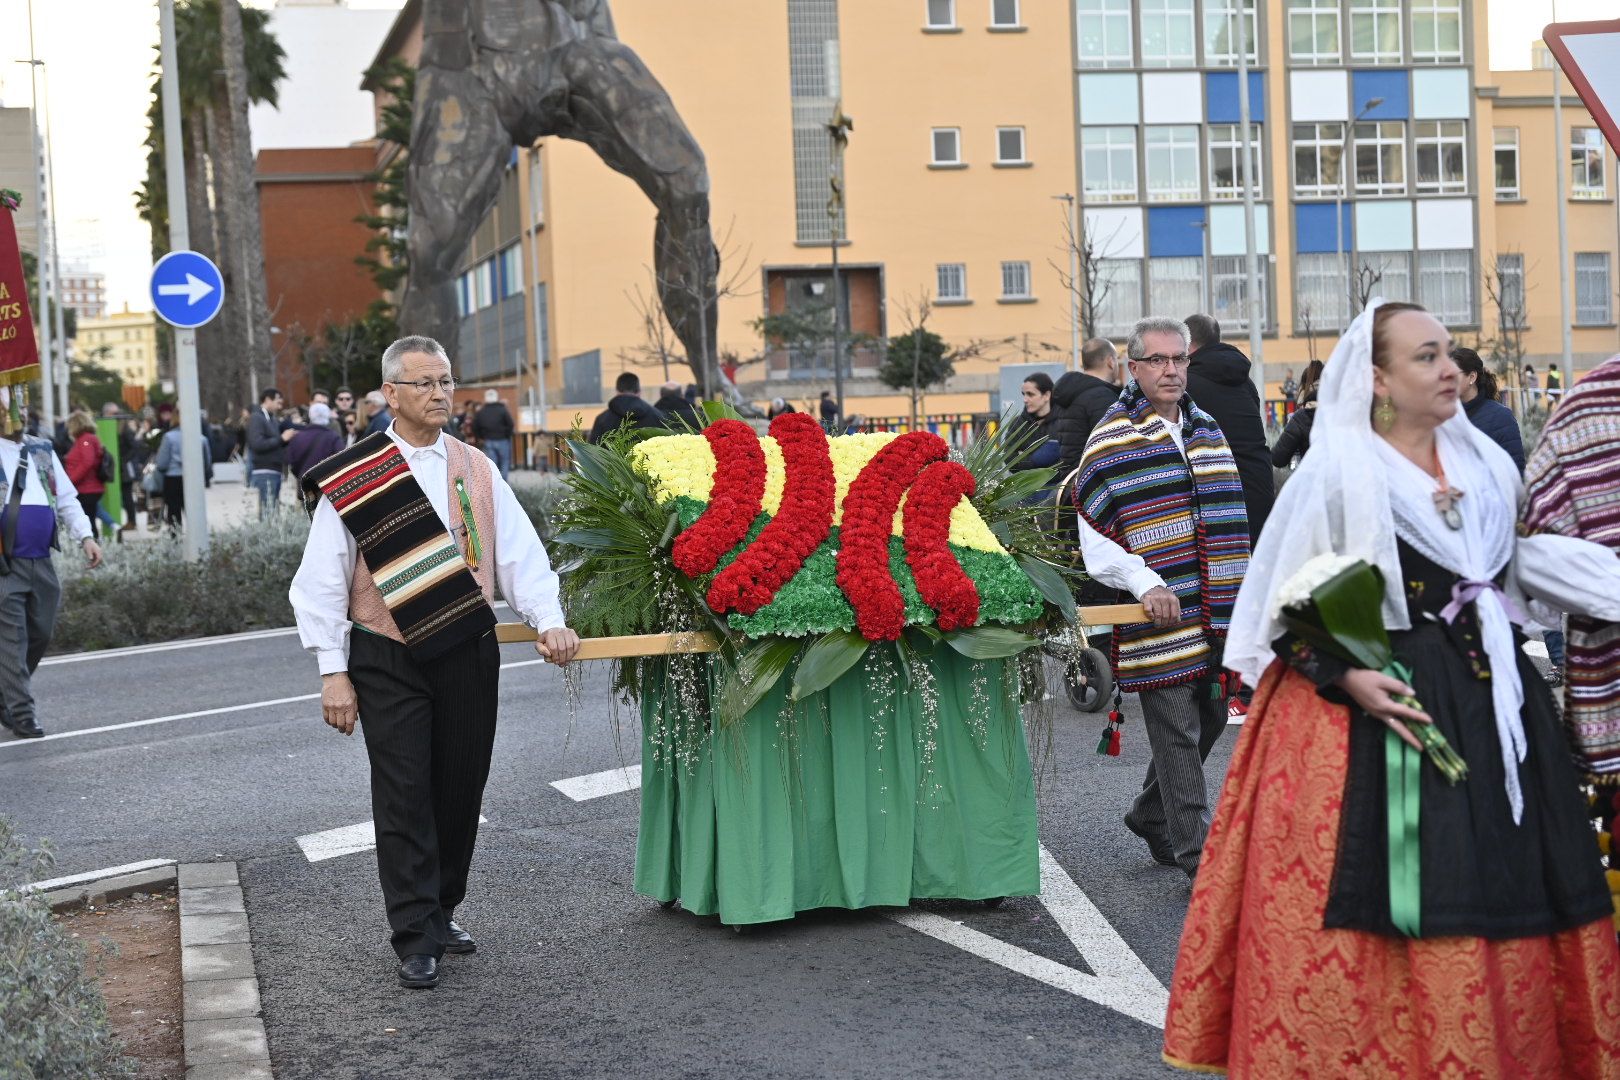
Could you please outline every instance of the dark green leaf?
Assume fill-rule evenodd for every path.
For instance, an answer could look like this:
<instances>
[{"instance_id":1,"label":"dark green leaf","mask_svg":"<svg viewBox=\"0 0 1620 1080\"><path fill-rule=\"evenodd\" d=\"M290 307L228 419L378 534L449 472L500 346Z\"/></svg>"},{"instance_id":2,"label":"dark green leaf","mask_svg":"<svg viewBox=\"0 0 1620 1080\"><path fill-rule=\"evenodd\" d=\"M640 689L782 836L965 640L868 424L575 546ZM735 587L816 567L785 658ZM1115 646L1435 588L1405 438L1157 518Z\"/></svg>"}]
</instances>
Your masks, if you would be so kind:
<instances>
[{"instance_id":1,"label":"dark green leaf","mask_svg":"<svg viewBox=\"0 0 1620 1080\"><path fill-rule=\"evenodd\" d=\"M1047 601L1060 609L1066 620L1072 623L1076 617L1076 606L1073 594L1060 572L1048 563L1031 555L1016 555L1016 561L1029 577Z\"/></svg>"},{"instance_id":2,"label":"dark green leaf","mask_svg":"<svg viewBox=\"0 0 1620 1080\"><path fill-rule=\"evenodd\" d=\"M802 700L829 687L864 658L870 644L862 635L852 631L836 630L828 633L809 647L798 667L792 690L793 700Z\"/></svg>"},{"instance_id":3,"label":"dark green leaf","mask_svg":"<svg viewBox=\"0 0 1620 1080\"><path fill-rule=\"evenodd\" d=\"M1382 620L1383 587L1380 575L1366 562L1359 562L1312 591L1321 627L1354 657L1354 662L1361 667L1380 670L1392 660L1392 648Z\"/></svg>"},{"instance_id":4,"label":"dark green leaf","mask_svg":"<svg viewBox=\"0 0 1620 1080\"><path fill-rule=\"evenodd\" d=\"M735 668L728 669L721 693L721 726L725 727L741 719L761 701L781 679L800 650L802 643L799 639L777 637L754 642L743 651Z\"/></svg>"},{"instance_id":5,"label":"dark green leaf","mask_svg":"<svg viewBox=\"0 0 1620 1080\"><path fill-rule=\"evenodd\" d=\"M667 524L657 546L660 551L668 546L679 529L679 514L672 512L669 516Z\"/></svg>"},{"instance_id":6,"label":"dark green leaf","mask_svg":"<svg viewBox=\"0 0 1620 1080\"><path fill-rule=\"evenodd\" d=\"M1037 644L1036 639L1030 635L1002 627L992 626L981 626L950 633L945 636L945 641L962 654L972 659L983 660L1001 659L1014 656Z\"/></svg>"}]
</instances>

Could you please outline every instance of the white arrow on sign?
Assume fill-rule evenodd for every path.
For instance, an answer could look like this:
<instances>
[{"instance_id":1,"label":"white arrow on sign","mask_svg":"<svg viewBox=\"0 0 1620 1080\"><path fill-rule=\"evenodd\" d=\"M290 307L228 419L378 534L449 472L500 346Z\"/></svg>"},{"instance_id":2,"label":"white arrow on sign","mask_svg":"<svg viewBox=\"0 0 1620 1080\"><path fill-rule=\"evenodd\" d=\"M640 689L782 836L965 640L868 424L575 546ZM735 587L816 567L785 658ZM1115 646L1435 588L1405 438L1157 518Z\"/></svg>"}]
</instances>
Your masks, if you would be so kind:
<instances>
[{"instance_id":1,"label":"white arrow on sign","mask_svg":"<svg viewBox=\"0 0 1620 1080\"><path fill-rule=\"evenodd\" d=\"M186 295L188 305L193 305L213 291L215 287L187 271L185 284L161 284L157 286L157 293L164 296L175 295Z\"/></svg>"}]
</instances>

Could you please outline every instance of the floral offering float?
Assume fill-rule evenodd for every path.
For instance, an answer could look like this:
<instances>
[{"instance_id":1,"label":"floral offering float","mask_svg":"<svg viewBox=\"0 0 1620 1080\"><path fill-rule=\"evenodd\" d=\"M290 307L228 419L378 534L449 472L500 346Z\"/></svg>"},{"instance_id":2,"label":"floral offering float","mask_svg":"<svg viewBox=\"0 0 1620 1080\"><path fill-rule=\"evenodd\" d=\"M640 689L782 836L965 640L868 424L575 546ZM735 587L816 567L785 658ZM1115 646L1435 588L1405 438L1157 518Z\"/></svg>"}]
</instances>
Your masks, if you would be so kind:
<instances>
[{"instance_id":1,"label":"floral offering float","mask_svg":"<svg viewBox=\"0 0 1620 1080\"><path fill-rule=\"evenodd\" d=\"M635 885L640 892L735 925L787 918L806 907L904 905L917 896L991 900L1037 892L1039 876L1032 776L1023 727L1019 655L1074 616L1066 556L1034 498L1050 480L1049 470L1013 471L1030 446L1002 428L977 439L958 456L929 431L828 436L807 413L779 415L764 434L731 411L712 406L702 431L656 435L617 433L600 445L572 442L576 465L554 539L564 564L564 600L572 624L589 636L701 632L711 635L713 653L622 660L615 688L641 705L643 796Z\"/></svg>"}]
</instances>

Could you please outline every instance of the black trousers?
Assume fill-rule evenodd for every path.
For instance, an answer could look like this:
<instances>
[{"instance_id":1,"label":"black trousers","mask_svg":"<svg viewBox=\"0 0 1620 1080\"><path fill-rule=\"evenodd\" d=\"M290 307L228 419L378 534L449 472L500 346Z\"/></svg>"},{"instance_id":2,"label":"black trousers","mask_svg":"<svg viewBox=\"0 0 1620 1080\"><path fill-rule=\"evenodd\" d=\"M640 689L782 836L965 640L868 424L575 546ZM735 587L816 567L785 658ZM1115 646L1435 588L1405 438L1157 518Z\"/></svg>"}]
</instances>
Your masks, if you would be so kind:
<instances>
[{"instance_id":1,"label":"black trousers","mask_svg":"<svg viewBox=\"0 0 1620 1080\"><path fill-rule=\"evenodd\" d=\"M390 941L400 958L415 954L442 956L447 940L447 924L465 894L495 733L500 659L494 633L488 633L425 665L415 661L406 647L388 638L357 629L351 634L349 674L357 695L361 727L369 759L380 880L392 933Z\"/></svg>"}]
</instances>

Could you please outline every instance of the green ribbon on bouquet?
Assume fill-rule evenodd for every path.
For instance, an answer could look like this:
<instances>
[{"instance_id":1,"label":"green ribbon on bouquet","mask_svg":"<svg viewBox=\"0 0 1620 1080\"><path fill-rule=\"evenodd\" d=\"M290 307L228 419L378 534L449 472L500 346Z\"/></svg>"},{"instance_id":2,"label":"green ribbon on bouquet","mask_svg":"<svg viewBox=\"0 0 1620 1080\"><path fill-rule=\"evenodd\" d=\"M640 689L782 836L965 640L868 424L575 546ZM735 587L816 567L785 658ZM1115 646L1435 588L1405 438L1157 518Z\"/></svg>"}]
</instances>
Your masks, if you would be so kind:
<instances>
[{"instance_id":1,"label":"green ribbon on bouquet","mask_svg":"<svg viewBox=\"0 0 1620 1080\"><path fill-rule=\"evenodd\" d=\"M1423 752L1414 749L1392 730L1385 729L1386 808L1389 900L1391 920L1398 932L1412 938L1421 937L1420 795ZM1383 667L1383 674L1411 683L1411 671L1397 660Z\"/></svg>"}]
</instances>

